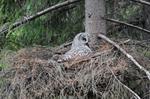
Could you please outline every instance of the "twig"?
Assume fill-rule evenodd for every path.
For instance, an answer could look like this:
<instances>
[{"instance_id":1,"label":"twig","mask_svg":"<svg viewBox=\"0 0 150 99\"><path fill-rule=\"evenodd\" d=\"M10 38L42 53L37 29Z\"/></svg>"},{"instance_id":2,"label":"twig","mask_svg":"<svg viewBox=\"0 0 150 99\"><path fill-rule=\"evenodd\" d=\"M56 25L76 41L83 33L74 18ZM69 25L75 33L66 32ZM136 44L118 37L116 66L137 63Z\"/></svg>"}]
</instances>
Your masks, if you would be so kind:
<instances>
[{"instance_id":1,"label":"twig","mask_svg":"<svg viewBox=\"0 0 150 99\"><path fill-rule=\"evenodd\" d=\"M82 0L69 0L61 3L59 3L55 5L45 9L41 11L36 13L35 15L30 15L32 16L27 17L22 20L18 22L13 23L12 26L9 27L9 26L4 29L0 30L0 34L3 33L5 33L9 31L7 30L11 30L15 28L20 26L21 25L33 20L49 12L51 12L65 6L75 3L80 1Z\"/></svg>"},{"instance_id":2,"label":"twig","mask_svg":"<svg viewBox=\"0 0 150 99\"><path fill-rule=\"evenodd\" d=\"M141 99L137 93L136 93L130 88L124 84L116 77L114 73L109 66L107 66L110 71L114 77L118 82L119 83L123 86L129 91L136 96L137 99Z\"/></svg>"},{"instance_id":3,"label":"twig","mask_svg":"<svg viewBox=\"0 0 150 99\"><path fill-rule=\"evenodd\" d=\"M146 5L150 6L150 2L149 2L142 0L130 0L132 1L140 3Z\"/></svg>"},{"instance_id":4,"label":"twig","mask_svg":"<svg viewBox=\"0 0 150 99\"><path fill-rule=\"evenodd\" d=\"M109 18L105 18L103 16L103 20L104 19L107 21L108 21L121 24L124 25L134 28L138 29L139 30L143 31L147 33L150 33L150 31L141 27L133 25L134 24L131 24L121 21Z\"/></svg>"},{"instance_id":5,"label":"twig","mask_svg":"<svg viewBox=\"0 0 150 99\"><path fill-rule=\"evenodd\" d=\"M71 45L72 43L73 42L70 42L66 43L60 46L59 48L63 48Z\"/></svg>"},{"instance_id":6,"label":"twig","mask_svg":"<svg viewBox=\"0 0 150 99\"><path fill-rule=\"evenodd\" d=\"M139 69L145 72L149 80L150 80L150 72L147 70L142 66L129 54L122 48L117 44L113 41L111 40L107 37L104 35L100 34L97 36L105 40L114 46L120 51L134 63Z\"/></svg>"},{"instance_id":7,"label":"twig","mask_svg":"<svg viewBox=\"0 0 150 99\"><path fill-rule=\"evenodd\" d=\"M80 59L82 60L77 60L77 61L70 65L71 67L74 63L75 64L86 61L91 60L91 58L95 58L102 55L103 54L107 53L108 54L112 52L113 48L111 48L111 49L103 51L104 52L94 52L90 54L92 55L90 55L86 58ZM120 43L119 45L121 45L129 42L130 40L129 38L128 40L124 40L126 41ZM67 43L66 44L67 47L69 45L73 43L71 42ZM64 47L65 44L62 44L64 45L59 48Z\"/></svg>"}]
</instances>

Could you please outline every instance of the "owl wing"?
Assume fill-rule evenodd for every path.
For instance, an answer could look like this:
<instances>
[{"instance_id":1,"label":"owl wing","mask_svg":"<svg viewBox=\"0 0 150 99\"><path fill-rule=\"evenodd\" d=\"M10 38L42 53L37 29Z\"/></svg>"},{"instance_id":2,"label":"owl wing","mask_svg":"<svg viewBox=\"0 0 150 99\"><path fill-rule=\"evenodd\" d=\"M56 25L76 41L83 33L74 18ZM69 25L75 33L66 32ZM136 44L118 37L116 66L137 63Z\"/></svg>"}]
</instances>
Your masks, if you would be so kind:
<instances>
[{"instance_id":1,"label":"owl wing","mask_svg":"<svg viewBox=\"0 0 150 99\"><path fill-rule=\"evenodd\" d=\"M76 60L82 57L89 55L89 53L93 52L90 50L91 49L85 46L82 47L82 46L79 47L77 47L70 50L66 53L63 55L63 61L67 61Z\"/></svg>"}]
</instances>

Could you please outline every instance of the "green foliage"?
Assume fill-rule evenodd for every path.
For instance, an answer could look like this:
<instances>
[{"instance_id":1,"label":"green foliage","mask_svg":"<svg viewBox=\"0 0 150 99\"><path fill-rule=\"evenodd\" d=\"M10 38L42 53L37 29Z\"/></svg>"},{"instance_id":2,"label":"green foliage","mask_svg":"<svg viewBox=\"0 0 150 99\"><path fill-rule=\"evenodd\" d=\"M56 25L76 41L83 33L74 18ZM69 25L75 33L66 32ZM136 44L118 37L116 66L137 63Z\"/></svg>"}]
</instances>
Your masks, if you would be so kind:
<instances>
[{"instance_id":1,"label":"green foliage","mask_svg":"<svg viewBox=\"0 0 150 99\"><path fill-rule=\"evenodd\" d=\"M67 8L49 13L40 17L35 20L24 25L8 33L6 38L0 40L0 46L3 46L2 45L6 48L14 50L17 50L23 47L35 45L54 46L58 45L72 39L76 33L83 31L84 31L84 27L83 23L84 19L84 2L80 2L82 3L76 5L76 7L70 5L71 9ZM35 13L58 3L65 1L66 0L45 0L43 3L43 0L1 0L0 3L0 26L1 26L6 23L12 23L25 17L35 14ZM138 25L142 27L142 24L137 16L141 16L140 15L142 11L142 7L141 6L125 0L117 1L117 3L116 3L112 0L106 0L107 4L107 13L110 18L113 18L127 22L139 22L139 23L135 25ZM137 39L141 39L143 36L142 32L140 31L122 26L120 26L119 30L112 31L111 35L114 36L125 37ZM113 26L111 29L114 28Z\"/></svg>"},{"instance_id":2,"label":"green foliage","mask_svg":"<svg viewBox=\"0 0 150 99\"><path fill-rule=\"evenodd\" d=\"M81 4L74 8L74 7L70 9L68 8L67 8L44 15L31 22L29 22L26 24L14 30L9 32L7 35L6 41L4 45L4 47L9 49L16 50L20 48L28 46L37 45L54 46L65 42L68 40L72 39L72 38L75 34L76 33L84 30L83 23L84 10L83 5L83 1ZM35 13L60 2L62 2L65 0L45 0L43 3L43 0L22 0L24 1L16 0L12 1L8 0L2 0L1 2L0 0L0 5L4 5L0 7L0 13L2 13L0 16L1 23L0 22L1 25L7 22L11 22L12 23L16 21L16 20L20 20L25 16L29 16L35 14ZM6 15L5 19L2 18ZM9 9L10 10L5 10L5 9Z\"/></svg>"},{"instance_id":3,"label":"green foliage","mask_svg":"<svg viewBox=\"0 0 150 99\"><path fill-rule=\"evenodd\" d=\"M128 21L127 20L131 18L131 16L135 15L140 12L140 6L134 5L128 5L127 7L122 9L121 11L120 9L120 15L122 15L121 19L122 17L122 20Z\"/></svg>"},{"instance_id":4,"label":"green foliage","mask_svg":"<svg viewBox=\"0 0 150 99\"><path fill-rule=\"evenodd\" d=\"M144 53L146 57L148 57L150 60L150 51L148 51Z\"/></svg>"},{"instance_id":5,"label":"green foliage","mask_svg":"<svg viewBox=\"0 0 150 99\"><path fill-rule=\"evenodd\" d=\"M17 16L21 16L23 14L22 9L19 8L21 8L17 2L15 1L17 0L1 0L0 3L0 23L1 25L7 22L12 22L17 18L19 17Z\"/></svg>"},{"instance_id":6,"label":"green foliage","mask_svg":"<svg viewBox=\"0 0 150 99\"><path fill-rule=\"evenodd\" d=\"M118 20L132 24L137 26L144 27L143 18L142 19L143 10L142 5L139 5L134 2L132 2L129 0L114 1L112 0L105 0L108 2L106 3L107 9L107 13L108 17L113 18L117 20ZM132 28L129 27L124 25L118 24L117 28L112 26L113 27L107 27L111 29L109 35L117 37L126 38L124 37L138 40L144 39L144 35L145 35L143 32L136 29ZM111 22L110 24L112 24ZM112 30L114 31L111 31Z\"/></svg>"},{"instance_id":7,"label":"green foliage","mask_svg":"<svg viewBox=\"0 0 150 99\"><path fill-rule=\"evenodd\" d=\"M0 71L2 69L6 69L10 64L9 63L9 59L10 55L14 54L12 53L15 53L10 50L3 49L2 51L1 49L0 56Z\"/></svg>"}]
</instances>

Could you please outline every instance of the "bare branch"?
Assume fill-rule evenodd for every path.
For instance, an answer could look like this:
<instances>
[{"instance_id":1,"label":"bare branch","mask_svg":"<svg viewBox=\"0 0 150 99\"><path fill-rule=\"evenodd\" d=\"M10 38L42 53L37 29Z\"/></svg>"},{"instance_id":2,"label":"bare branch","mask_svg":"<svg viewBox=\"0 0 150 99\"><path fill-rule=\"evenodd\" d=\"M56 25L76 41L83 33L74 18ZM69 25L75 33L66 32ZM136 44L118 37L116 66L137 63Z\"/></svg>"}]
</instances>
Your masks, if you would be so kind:
<instances>
[{"instance_id":1,"label":"bare branch","mask_svg":"<svg viewBox=\"0 0 150 99\"><path fill-rule=\"evenodd\" d=\"M149 2L142 0L130 0L132 1L140 3L146 5L150 6L150 2Z\"/></svg>"},{"instance_id":2,"label":"bare branch","mask_svg":"<svg viewBox=\"0 0 150 99\"><path fill-rule=\"evenodd\" d=\"M5 27L4 29L0 30L0 34L3 33L1 34L8 32L8 30L11 30L17 27L21 26L21 25L33 20L49 12L51 12L65 6L75 3L80 1L82 0L69 0L61 3L59 3L55 5L45 9L39 12L38 12L34 15L28 16L30 17L26 17L22 20L18 22L13 23L12 26L8 27L10 26Z\"/></svg>"},{"instance_id":3,"label":"bare branch","mask_svg":"<svg viewBox=\"0 0 150 99\"><path fill-rule=\"evenodd\" d=\"M114 73L109 66L107 66L108 68L111 72L114 77L118 82L119 83L125 88L129 91L134 95L135 95L137 99L141 99L137 93L136 93L130 88L124 84L116 77Z\"/></svg>"},{"instance_id":4,"label":"bare branch","mask_svg":"<svg viewBox=\"0 0 150 99\"><path fill-rule=\"evenodd\" d=\"M133 57L122 48L117 44L113 41L111 40L107 37L104 35L100 34L97 36L103 39L108 42L114 46L128 58L141 70L145 72L149 80L150 80L150 72L147 70L136 61Z\"/></svg>"},{"instance_id":5,"label":"bare branch","mask_svg":"<svg viewBox=\"0 0 150 99\"><path fill-rule=\"evenodd\" d=\"M103 20L104 19L107 21L108 21L121 24L124 25L137 29L147 33L150 33L150 31L141 27L130 24L125 22L113 19L109 18L105 18L103 16Z\"/></svg>"}]
</instances>

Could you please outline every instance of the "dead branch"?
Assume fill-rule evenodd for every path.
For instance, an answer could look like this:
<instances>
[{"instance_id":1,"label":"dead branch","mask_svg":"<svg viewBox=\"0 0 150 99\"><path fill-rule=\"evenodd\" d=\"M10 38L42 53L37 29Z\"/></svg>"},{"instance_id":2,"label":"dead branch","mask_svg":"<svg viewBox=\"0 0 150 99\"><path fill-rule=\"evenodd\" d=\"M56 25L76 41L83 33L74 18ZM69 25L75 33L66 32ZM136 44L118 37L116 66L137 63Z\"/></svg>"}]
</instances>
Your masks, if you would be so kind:
<instances>
[{"instance_id":1,"label":"dead branch","mask_svg":"<svg viewBox=\"0 0 150 99\"><path fill-rule=\"evenodd\" d=\"M109 66L107 66L110 71L114 77L118 82L119 83L125 88L129 91L134 95L135 95L137 99L141 99L137 93L136 93L130 88L124 84L117 78L115 74Z\"/></svg>"},{"instance_id":2,"label":"dead branch","mask_svg":"<svg viewBox=\"0 0 150 99\"><path fill-rule=\"evenodd\" d=\"M58 9L63 7L66 6L67 6L74 3L81 1L82 0L69 0L61 3L59 3L55 5L45 9L41 11L36 13L36 14L26 17L22 20L17 22L13 23L10 27L8 26L3 29L0 30L0 34L7 33L9 29L10 30L11 30L20 26L24 24L37 18L49 12L51 12Z\"/></svg>"},{"instance_id":3,"label":"dead branch","mask_svg":"<svg viewBox=\"0 0 150 99\"><path fill-rule=\"evenodd\" d=\"M149 2L142 0L130 0L141 4L142 4L150 6L150 2Z\"/></svg>"},{"instance_id":4,"label":"dead branch","mask_svg":"<svg viewBox=\"0 0 150 99\"><path fill-rule=\"evenodd\" d=\"M104 19L107 21L108 21L120 24L125 25L129 27L131 27L142 31L148 33L150 33L150 31L141 27L130 24L125 22L113 19L109 18L105 18L103 16L103 20Z\"/></svg>"},{"instance_id":5,"label":"dead branch","mask_svg":"<svg viewBox=\"0 0 150 99\"><path fill-rule=\"evenodd\" d=\"M59 49L60 48L63 48L68 46L72 44L72 42L70 42L60 45Z\"/></svg>"},{"instance_id":6,"label":"dead branch","mask_svg":"<svg viewBox=\"0 0 150 99\"><path fill-rule=\"evenodd\" d=\"M108 42L114 46L128 58L141 70L145 72L149 80L150 80L150 72L147 70L136 61L133 57L134 56L132 56L128 53L116 43L113 41L109 39L109 38L102 34L100 34L97 36L103 39Z\"/></svg>"}]
</instances>

